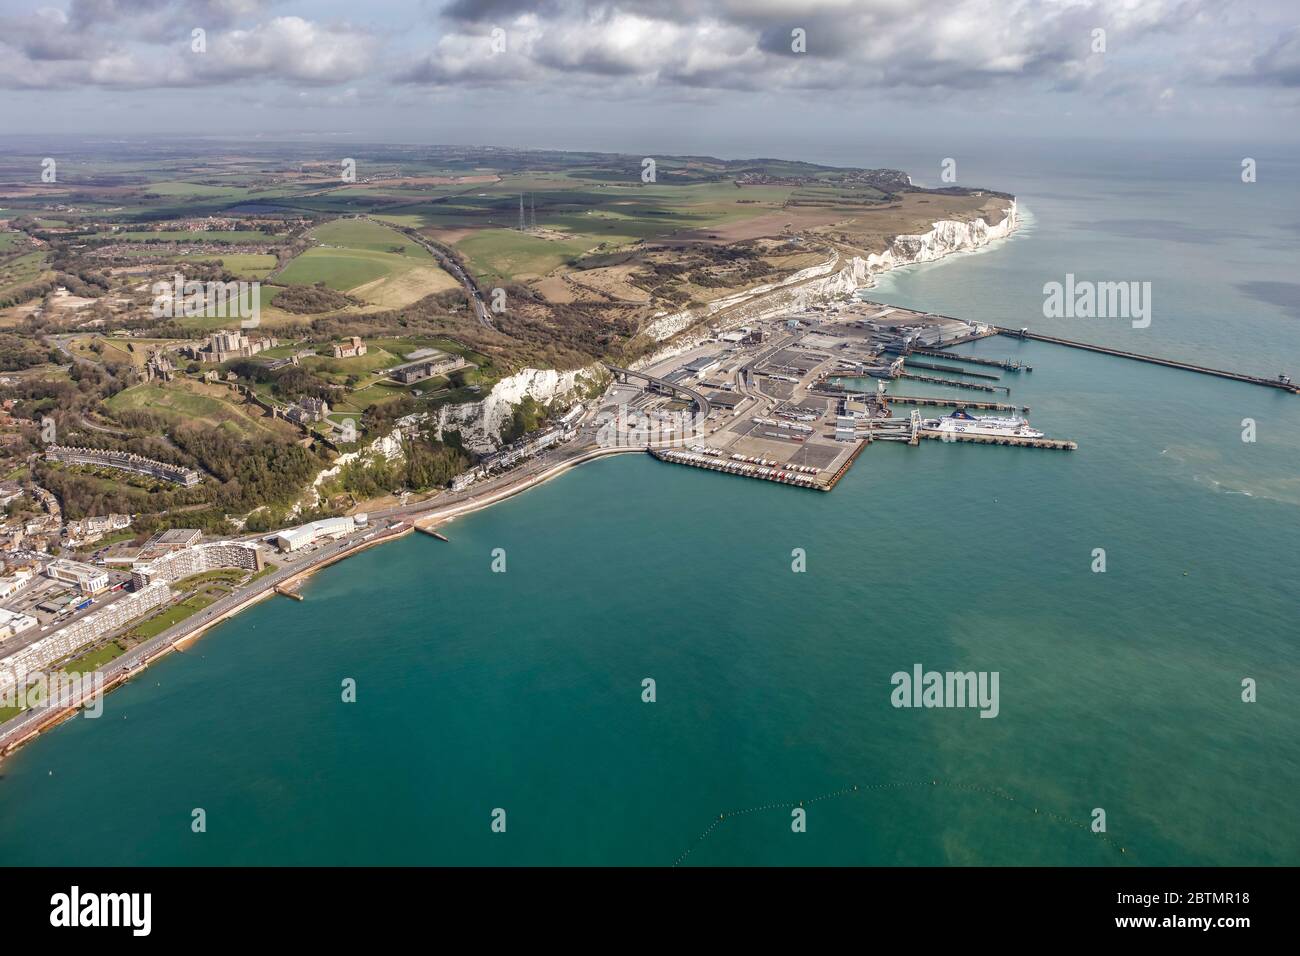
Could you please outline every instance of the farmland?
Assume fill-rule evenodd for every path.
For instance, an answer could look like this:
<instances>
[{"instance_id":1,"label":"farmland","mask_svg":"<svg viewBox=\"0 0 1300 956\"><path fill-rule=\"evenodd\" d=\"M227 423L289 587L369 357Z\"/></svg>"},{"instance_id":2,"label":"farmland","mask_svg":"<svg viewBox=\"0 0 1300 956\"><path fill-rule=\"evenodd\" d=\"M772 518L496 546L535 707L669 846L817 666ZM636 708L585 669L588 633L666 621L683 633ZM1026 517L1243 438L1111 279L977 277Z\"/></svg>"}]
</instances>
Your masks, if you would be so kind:
<instances>
[{"instance_id":1,"label":"farmland","mask_svg":"<svg viewBox=\"0 0 1300 956\"><path fill-rule=\"evenodd\" d=\"M314 285L321 283L334 290L348 293L374 306L391 308L407 305L433 293L457 288L457 282L436 264L428 252L417 243L381 224L365 220L341 219L314 229L312 237L321 244L305 251L275 277L275 281L291 285Z\"/></svg>"}]
</instances>

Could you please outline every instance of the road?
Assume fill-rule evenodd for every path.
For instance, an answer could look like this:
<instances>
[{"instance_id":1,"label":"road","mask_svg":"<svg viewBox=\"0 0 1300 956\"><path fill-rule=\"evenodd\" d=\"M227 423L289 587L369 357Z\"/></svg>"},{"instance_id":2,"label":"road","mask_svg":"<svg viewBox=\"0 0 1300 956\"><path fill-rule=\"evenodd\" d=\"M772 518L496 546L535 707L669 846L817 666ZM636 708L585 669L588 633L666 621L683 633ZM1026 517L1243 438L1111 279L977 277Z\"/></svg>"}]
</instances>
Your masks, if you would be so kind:
<instances>
[{"instance_id":1,"label":"road","mask_svg":"<svg viewBox=\"0 0 1300 956\"><path fill-rule=\"evenodd\" d=\"M481 481L464 491L444 494L433 500L369 512L369 525L305 558L287 561L271 573L221 599L116 658L101 670L105 684L138 668L182 640L229 613L273 591L276 586L311 571L357 547L396 536L396 529L384 529L371 536L379 523L387 520L458 516L489 505L523 491L580 462L619 453L640 452L641 447L601 448L595 444L596 426L590 425L579 428L578 437L567 445L552 449L497 477ZM39 707L14 717L0 728L0 752L22 739L53 714Z\"/></svg>"},{"instance_id":2,"label":"road","mask_svg":"<svg viewBox=\"0 0 1300 956\"><path fill-rule=\"evenodd\" d=\"M441 266L462 284L465 290L479 322L487 329L497 331L491 320L490 313L484 302L482 292L474 279L461 265L458 260L414 231L402 230L402 233L418 243L437 259ZM384 226L392 228L391 224L368 220Z\"/></svg>"}]
</instances>

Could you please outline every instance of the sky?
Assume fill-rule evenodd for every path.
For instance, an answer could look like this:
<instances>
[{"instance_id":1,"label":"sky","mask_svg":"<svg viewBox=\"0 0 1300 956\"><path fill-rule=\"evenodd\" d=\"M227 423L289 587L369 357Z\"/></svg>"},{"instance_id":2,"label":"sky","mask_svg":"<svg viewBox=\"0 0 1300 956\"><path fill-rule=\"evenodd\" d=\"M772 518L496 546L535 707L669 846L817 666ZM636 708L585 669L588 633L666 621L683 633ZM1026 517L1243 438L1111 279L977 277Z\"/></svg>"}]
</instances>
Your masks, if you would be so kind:
<instances>
[{"instance_id":1,"label":"sky","mask_svg":"<svg viewBox=\"0 0 1300 956\"><path fill-rule=\"evenodd\" d=\"M635 3L588 0L73 0L28 3L0 0L0 134L169 135L469 144L732 154L731 143L797 157L791 144L845 130L880 139L1023 136L1063 139L1186 139L1239 145L1244 156L1256 142L1295 142L1300 132L1300 5L1293 0L1036 0L641 0Z\"/></svg>"}]
</instances>

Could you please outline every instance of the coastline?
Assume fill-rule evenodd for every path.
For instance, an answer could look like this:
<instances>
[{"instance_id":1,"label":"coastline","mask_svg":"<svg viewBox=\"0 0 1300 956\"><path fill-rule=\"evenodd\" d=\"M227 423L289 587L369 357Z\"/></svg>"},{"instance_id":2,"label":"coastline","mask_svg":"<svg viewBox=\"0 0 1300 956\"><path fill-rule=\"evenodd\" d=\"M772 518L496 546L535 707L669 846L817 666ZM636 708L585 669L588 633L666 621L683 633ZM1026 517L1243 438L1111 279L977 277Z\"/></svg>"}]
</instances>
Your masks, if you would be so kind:
<instances>
[{"instance_id":1,"label":"coastline","mask_svg":"<svg viewBox=\"0 0 1300 956\"><path fill-rule=\"evenodd\" d=\"M526 463L506 484L486 495L440 506L436 503L443 497L377 512L372 517L386 520L400 516L399 526L392 533L360 540L301 569L294 569L282 579L274 576L211 619L205 619L175 637L146 642L122 655L120 667L110 669L100 692L106 694L172 651L184 653L210 629L279 592L279 588L292 589L321 570L365 550L405 536L417 529L431 532L463 516L485 509L543 484L582 464L612 455L647 452L652 445L611 448L595 448L561 460L530 474ZM935 221L930 231L920 236L895 236L884 253L863 259L856 255L840 268L790 284L756 287L752 295L711 315L751 305L765 298L791 292L806 292L809 286L823 286L812 295L822 298L846 298L875 285L874 277L908 265L943 261L951 256L984 251L1000 241L1013 237L1020 225L1014 198L1003 222L992 228L981 218L970 223ZM27 711L11 718L12 728L0 725L0 764L27 743L76 714L88 696L42 716L40 711ZM972 229L978 221L986 238L971 248L949 248L932 257L898 261L893 254L893 245L900 240L919 240L922 246L946 225ZM643 368L699 345L697 339L641 359L635 364ZM722 326L730 327L752 317L744 315ZM779 301L770 312L790 307L792 303ZM139 654L138 662L125 666L133 651ZM858 284L860 272L866 284ZM846 290L845 279L854 283ZM186 620L175 626L184 629Z\"/></svg>"}]
</instances>

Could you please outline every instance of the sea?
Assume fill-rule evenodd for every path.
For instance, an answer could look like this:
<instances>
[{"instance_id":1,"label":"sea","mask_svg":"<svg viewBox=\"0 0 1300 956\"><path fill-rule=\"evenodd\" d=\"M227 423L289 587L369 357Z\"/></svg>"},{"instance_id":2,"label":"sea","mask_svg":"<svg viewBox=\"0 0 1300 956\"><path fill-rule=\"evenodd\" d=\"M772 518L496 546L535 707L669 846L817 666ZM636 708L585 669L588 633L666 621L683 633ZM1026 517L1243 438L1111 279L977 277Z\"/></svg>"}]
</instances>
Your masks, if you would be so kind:
<instances>
[{"instance_id":1,"label":"sea","mask_svg":"<svg viewBox=\"0 0 1300 956\"><path fill-rule=\"evenodd\" d=\"M410 865L1294 865L1300 862L1300 619L1300 395L1053 345L992 337L959 351L1033 365L1001 379L1037 429L1079 442L1075 452L936 443L871 445L830 495L624 456L596 462L445 528L449 542L415 534L324 570L308 582L303 602L274 599L257 605L107 696L101 718L69 720L0 764L0 864ZM895 271L863 294L880 301L1264 376L1300 375L1300 167L1282 150L994 141L956 156L958 182L1016 193L1023 224L1013 237L979 252ZM1077 280L1150 282L1151 320L1045 317L1045 284ZM921 671L997 674L997 709L895 706L895 675ZM906 168L917 181L939 186L942 153L876 143L828 144L793 158ZM1242 182L1242 158L1256 160L1256 182ZM943 390L902 382L906 395Z\"/></svg>"}]
</instances>

